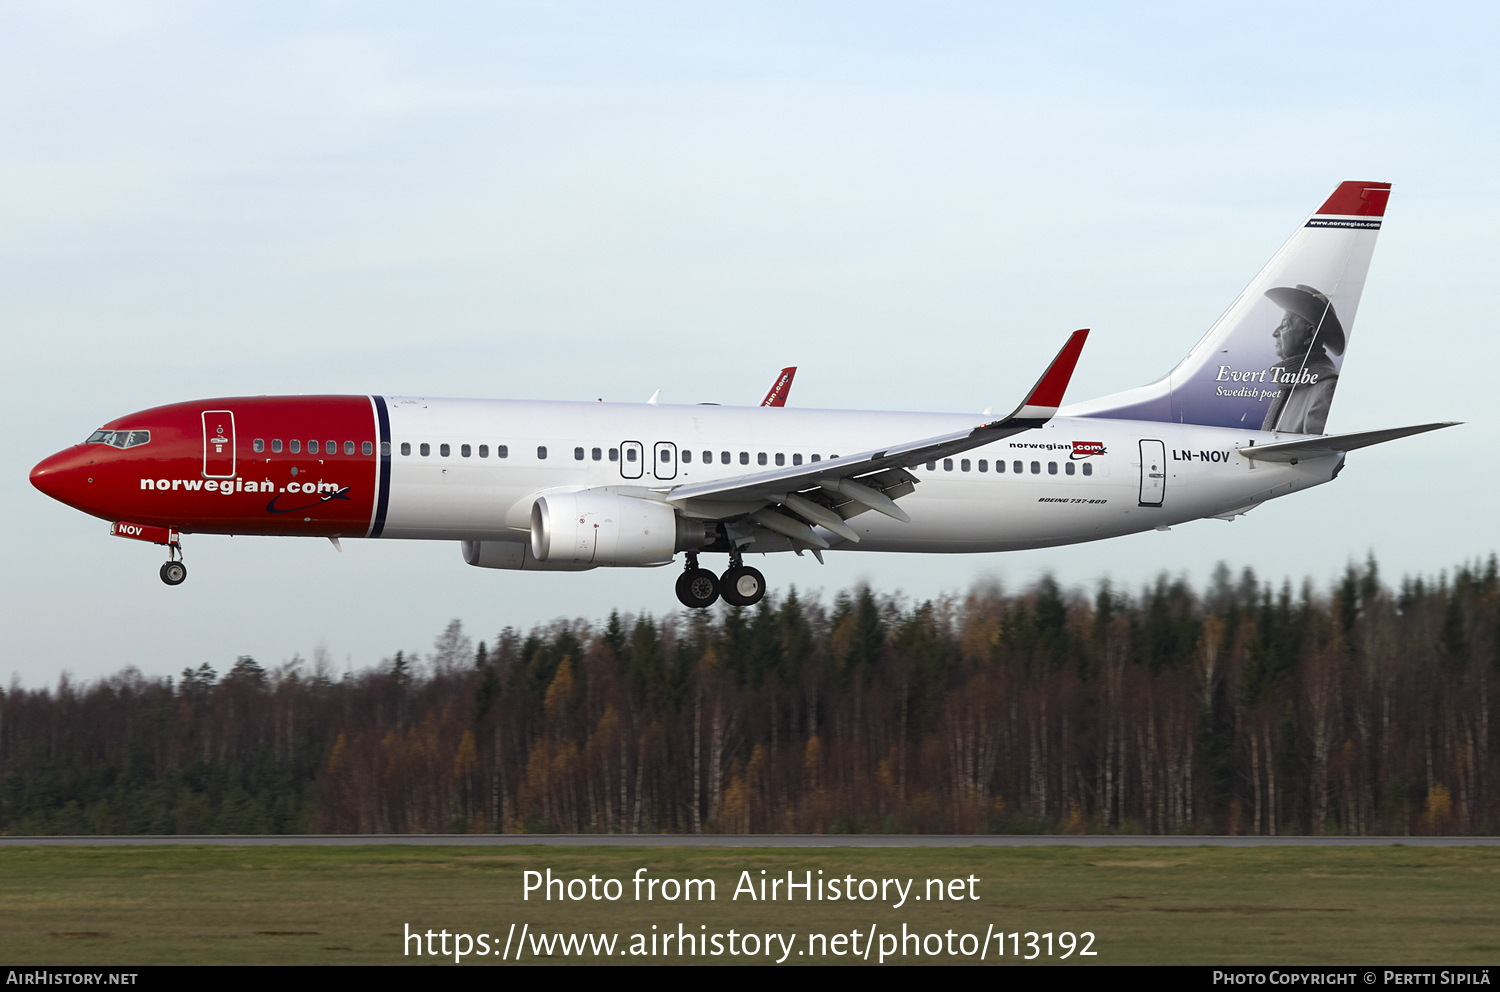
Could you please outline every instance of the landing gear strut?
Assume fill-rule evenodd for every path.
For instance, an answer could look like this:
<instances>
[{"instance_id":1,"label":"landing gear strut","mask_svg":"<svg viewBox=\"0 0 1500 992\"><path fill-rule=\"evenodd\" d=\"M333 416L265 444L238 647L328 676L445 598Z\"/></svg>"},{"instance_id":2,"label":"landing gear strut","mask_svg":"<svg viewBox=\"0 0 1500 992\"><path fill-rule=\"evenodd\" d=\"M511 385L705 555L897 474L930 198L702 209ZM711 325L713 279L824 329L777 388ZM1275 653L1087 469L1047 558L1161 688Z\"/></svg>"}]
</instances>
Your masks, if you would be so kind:
<instances>
[{"instance_id":1,"label":"landing gear strut","mask_svg":"<svg viewBox=\"0 0 1500 992\"><path fill-rule=\"evenodd\" d=\"M162 581L169 586L176 586L182 584L187 576L187 570L184 563L180 560L181 550L180 545L174 543L168 545L169 551L169 560L160 567L159 574Z\"/></svg>"},{"instance_id":2,"label":"landing gear strut","mask_svg":"<svg viewBox=\"0 0 1500 992\"><path fill-rule=\"evenodd\" d=\"M710 571L699 566L697 555L693 553L688 553L686 567L676 584L676 593L681 603L690 608L706 608L718 600L721 591L719 579Z\"/></svg>"}]
</instances>

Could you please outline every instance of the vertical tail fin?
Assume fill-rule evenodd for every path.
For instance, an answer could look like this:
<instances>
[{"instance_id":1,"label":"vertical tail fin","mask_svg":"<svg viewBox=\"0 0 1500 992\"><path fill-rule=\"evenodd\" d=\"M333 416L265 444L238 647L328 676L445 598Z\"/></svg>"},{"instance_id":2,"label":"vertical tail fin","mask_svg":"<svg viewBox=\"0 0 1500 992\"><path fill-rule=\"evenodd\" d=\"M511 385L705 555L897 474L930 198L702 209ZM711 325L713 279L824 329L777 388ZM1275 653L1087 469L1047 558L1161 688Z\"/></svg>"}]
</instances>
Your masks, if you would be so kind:
<instances>
[{"instance_id":1,"label":"vertical tail fin","mask_svg":"<svg viewBox=\"0 0 1500 992\"><path fill-rule=\"evenodd\" d=\"M760 406L782 407L786 402L797 368L792 366L782 370L763 400Z\"/></svg>"},{"instance_id":2,"label":"vertical tail fin","mask_svg":"<svg viewBox=\"0 0 1500 992\"><path fill-rule=\"evenodd\" d=\"M1350 181L1341 183L1321 207L1299 228L1180 364L1156 383L1075 406L1070 415L1173 422L1322 435L1391 187L1388 183Z\"/></svg>"}]
</instances>

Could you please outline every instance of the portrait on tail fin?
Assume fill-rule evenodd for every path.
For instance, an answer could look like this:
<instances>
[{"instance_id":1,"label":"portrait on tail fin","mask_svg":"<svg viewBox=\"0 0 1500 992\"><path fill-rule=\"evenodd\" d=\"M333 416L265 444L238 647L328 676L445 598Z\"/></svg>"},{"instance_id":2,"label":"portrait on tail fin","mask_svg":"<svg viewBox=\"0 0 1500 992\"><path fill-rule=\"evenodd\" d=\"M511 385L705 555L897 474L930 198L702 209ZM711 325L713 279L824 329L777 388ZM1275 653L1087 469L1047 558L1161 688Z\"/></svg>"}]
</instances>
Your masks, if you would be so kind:
<instances>
[{"instance_id":1,"label":"portrait on tail fin","mask_svg":"<svg viewBox=\"0 0 1500 992\"><path fill-rule=\"evenodd\" d=\"M1311 286L1300 284L1294 287L1274 287L1263 294L1285 311L1273 334L1278 359L1271 367L1272 379L1280 388L1265 416L1261 430L1308 434L1323 434L1340 372L1332 356L1343 355L1346 342L1345 332L1328 297Z\"/></svg>"}]
</instances>

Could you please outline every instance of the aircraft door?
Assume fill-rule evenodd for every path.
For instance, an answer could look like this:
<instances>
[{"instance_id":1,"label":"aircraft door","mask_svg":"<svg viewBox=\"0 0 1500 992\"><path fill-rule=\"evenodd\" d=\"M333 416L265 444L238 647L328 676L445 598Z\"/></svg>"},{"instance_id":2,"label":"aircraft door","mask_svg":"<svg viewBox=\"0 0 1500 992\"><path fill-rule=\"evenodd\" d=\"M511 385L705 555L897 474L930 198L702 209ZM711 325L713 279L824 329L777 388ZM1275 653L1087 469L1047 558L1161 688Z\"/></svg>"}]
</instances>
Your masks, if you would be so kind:
<instances>
[{"instance_id":1,"label":"aircraft door","mask_svg":"<svg viewBox=\"0 0 1500 992\"><path fill-rule=\"evenodd\" d=\"M232 411L224 410L202 411L203 445L203 468L202 473L205 478L234 478L236 465L234 420Z\"/></svg>"},{"instance_id":2,"label":"aircraft door","mask_svg":"<svg viewBox=\"0 0 1500 992\"><path fill-rule=\"evenodd\" d=\"M640 441L623 441L620 446L620 470L623 478L633 479L641 478L644 466L643 447Z\"/></svg>"},{"instance_id":3,"label":"aircraft door","mask_svg":"<svg viewBox=\"0 0 1500 992\"><path fill-rule=\"evenodd\" d=\"M654 447L653 470L656 478L660 480L669 480L675 478L677 471L677 453L676 444L669 442L657 442Z\"/></svg>"},{"instance_id":4,"label":"aircraft door","mask_svg":"<svg viewBox=\"0 0 1500 992\"><path fill-rule=\"evenodd\" d=\"M1166 472L1166 463L1164 442L1157 440L1141 440L1139 444L1141 464L1141 472L1139 506L1163 506Z\"/></svg>"}]
</instances>

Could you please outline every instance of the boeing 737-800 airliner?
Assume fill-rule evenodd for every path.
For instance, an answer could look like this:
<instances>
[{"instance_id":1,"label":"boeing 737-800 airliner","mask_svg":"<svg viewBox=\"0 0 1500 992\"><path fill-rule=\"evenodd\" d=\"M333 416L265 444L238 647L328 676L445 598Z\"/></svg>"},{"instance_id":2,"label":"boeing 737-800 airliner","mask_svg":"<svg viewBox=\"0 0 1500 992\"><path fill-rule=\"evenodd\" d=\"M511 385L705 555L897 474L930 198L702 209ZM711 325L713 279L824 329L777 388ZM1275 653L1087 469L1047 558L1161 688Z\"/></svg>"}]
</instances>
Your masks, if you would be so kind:
<instances>
[{"instance_id":1,"label":"boeing 737-800 airliner","mask_svg":"<svg viewBox=\"0 0 1500 992\"><path fill-rule=\"evenodd\" d=\"M1010 415L978 424L972 415L643 404L444 399L380 395L223 398L167 405L119 418L33 468L30 479L41 492L110 522L112 534L168 546L160 577L172 586L183 581L181 535L207 533L454 541L471 566L541 571L664 566L686 555L676 594L689 607L754 604L765 594L763 575L742 560L746 554L840 550L968 553L1037 548L1101 539L1208 517L1230 519L1272 499L1333 480L1351 450L1447 425L1431 424L1329 436L1324 428L1390 189L1389 183L1346 182L1304 223L1177 367L1153 384L1063 408L1063 395L1088 333L1075 331L1030 393ZM699 565L704 554L726 554L730 567L719 575Z\"/></svg>"}]
</instances>

